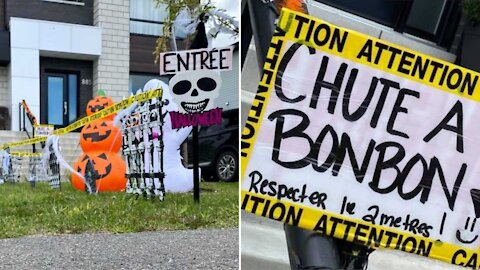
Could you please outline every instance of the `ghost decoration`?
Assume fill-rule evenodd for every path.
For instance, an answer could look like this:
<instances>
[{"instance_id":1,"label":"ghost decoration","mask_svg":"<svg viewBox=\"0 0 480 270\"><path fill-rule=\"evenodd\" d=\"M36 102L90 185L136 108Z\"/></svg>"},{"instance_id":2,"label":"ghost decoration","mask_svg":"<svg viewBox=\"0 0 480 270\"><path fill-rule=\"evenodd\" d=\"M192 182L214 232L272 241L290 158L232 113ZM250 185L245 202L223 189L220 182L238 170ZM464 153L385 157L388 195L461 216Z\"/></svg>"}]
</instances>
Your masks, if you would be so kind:
<instances>
[{"instance_id":1,"label":"ghost decoration","mask_svg":"<svg viewBox=\"0 0 480 270\"><path fill-rule=\"evenodd\" d=\"M182 158L180 154L180 145L186 140L192 129L192 127L183 128L178 130L172 129L169 111L178 111L178 107L173 99L167 84L157 79L152 79L144 85L143 91L147 91L161 87L163 89L162 98L166 103L162 108L162 113L165 117L164 119L163 132L164 150L163 154L164 158L164 162L163 166L165 175L164 182L165 188L167 192L187 192L193 190L193 171L184 167L182 163ZM154 164L159 165L159 163L154 160Z\"/></svg>"},{"instance_id":2,"label":"ghost decoration","mask_svg":"<svg viewBox=\"0 0 480 270\"><path fill-rule=\"evenodd\" d=\"M178 111L184 113L192 114L199 113L210 110L214 108L215 100L220 96L221 80L220 74L214 71L206 70L202 71L195 71L178 73L170 80L169 84L173 100L178 105Z\"/></svg>"},{"instance_id":3,"label":"ghost decoration","mask_svg":"<svg viewBox=\"0 0 480 270\"><path fill-rule=\"evenodd\" d=\"M191 12L186 8L182 8L179 12L173 23L174 28L175 37L179 39L185 39L194 33L198 24L199 23L197 19L194 19L194 17Z\"/></svg>"}]
</instances>

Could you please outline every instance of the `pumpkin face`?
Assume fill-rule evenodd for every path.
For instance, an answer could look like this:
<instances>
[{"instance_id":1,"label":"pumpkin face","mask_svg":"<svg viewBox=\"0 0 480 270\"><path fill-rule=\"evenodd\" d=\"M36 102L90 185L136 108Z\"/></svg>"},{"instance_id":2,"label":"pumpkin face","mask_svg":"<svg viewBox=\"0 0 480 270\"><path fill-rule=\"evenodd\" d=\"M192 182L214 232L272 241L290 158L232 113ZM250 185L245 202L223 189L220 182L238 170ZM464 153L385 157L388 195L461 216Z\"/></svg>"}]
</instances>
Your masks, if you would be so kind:
<instances>
[{"instance_id":1,"label":"pumpkin face","mask_svg":"<svg viewBox=\"0 0 480 270\"><path fill-rule=\"evenodd\" d=\"M122 135L120 129L114 125L112 121L101 119L90 123L84 126L80 134L80 144L84 152L106 150L104 151L117 152L120 150L122 142Z\"/></svg>"},{"instance_id":2,"label":"pumpkin face","mask_svg":"<svg viewBox=\"0 0 480 270\"><path fill-rule=\"evenodd\" d=\"M99 96L95 97L87 103L87 106L86 111L87 115L90 115L108 107L114 104L112 99L110 97L102 96Z\"/></svg>"},{"instance_id":3,"label":"pumpkin face","mask_svg":"<svg viewBox=\"0 0 480 270\"><path fill-rule=\"evenodd\" d=\"M85 168L89 160L94 167L94 174L97 175L96 186L100 192L107 191L121 191L125 189L126 185L126 181L125 175L126 167L125 163L118 154L99 151L93 151L81 156L74 165L73 168L82 175L85 175ZM83 180L75 174L72 174L72 184L76 189L84 191L85 189L85 184Z\"/></svg>"}]
</instances>

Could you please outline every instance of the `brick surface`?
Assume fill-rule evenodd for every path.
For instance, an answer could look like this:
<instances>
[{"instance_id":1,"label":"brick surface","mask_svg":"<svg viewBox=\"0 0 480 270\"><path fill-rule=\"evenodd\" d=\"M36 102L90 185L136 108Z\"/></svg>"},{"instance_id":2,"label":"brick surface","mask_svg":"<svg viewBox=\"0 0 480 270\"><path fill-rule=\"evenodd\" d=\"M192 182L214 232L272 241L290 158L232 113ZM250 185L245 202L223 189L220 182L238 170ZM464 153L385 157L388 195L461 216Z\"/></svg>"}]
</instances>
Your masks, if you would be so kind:
<instances>
[{"instance_id":1,"label":"brick surface","mask_svg":"<svg viewBox=\"0 0 480 270\"><path fill-rule=\"evenodd\" d=\"M8 107L10 102L9 98L8 81L8 67L0 67L0 107Z\"/></svg>"},{"instance_id":2,"label":"brick surface","mask_svg":"<svg viewBox=\"0 0 480 270\"><path fill-rule=\"evenodd\" d=\"M111 96L116 101L121 100L123 96L128 96L129 76L129 0L120 0L116 1L106 0L95 0L94 5L94 24L102 28L102 54L98 60L94 62L93 89L104 89L107 95Z\"/></svg>"}]
</instances>

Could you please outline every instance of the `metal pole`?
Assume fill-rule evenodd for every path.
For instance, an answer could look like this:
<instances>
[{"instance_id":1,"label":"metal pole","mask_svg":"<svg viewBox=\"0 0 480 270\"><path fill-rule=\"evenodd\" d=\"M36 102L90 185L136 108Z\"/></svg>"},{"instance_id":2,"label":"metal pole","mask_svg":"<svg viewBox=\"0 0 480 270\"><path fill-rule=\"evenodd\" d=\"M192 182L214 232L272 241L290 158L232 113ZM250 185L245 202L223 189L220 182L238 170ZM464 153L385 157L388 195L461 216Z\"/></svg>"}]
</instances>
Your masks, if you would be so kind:
<instances>
[{"instance_id":1,"label":"metal pole","mask_svg":"<svg viewBox=\"0 0 480 270\"><path fill-rule=\"evenodd\" d=\"M199 154L198 147L199 149L198 132L198 126L194 126L192 131L193 149L193 161L194 191L194 199L195 203L199 203L200 199L199 177L199 160L198 156Z\"/></svg>"},{"instance_id":2,"label":"metal pole","mask_svg":"<svg viewBox=\"0 0 480 270\"><path fill-rule=\"evenodd\" d=\"M249 46L253 35L252 30L250 18L248 5L247 0L242 0L241 4L241 27L242 31L241 38L241 65L242 71L244 65L247 54L249 50Z\"/></svg>"},{"instance_id":3,"label":"metal pole","mask_svg":"<svg viewBox=\"0 0 480 270\"><path fill-rule=\"evenodd\" d=\"M251 25L255 43L257 55L257 60L259 64L259 69L262 70L265 60L271 39L273 35L275 29L274 24L276 18L276 14L265 4L259 0L247 0L249 14L251 21ZM243 28L241 32L245 31Z\"/></svg>"}]
</instances>

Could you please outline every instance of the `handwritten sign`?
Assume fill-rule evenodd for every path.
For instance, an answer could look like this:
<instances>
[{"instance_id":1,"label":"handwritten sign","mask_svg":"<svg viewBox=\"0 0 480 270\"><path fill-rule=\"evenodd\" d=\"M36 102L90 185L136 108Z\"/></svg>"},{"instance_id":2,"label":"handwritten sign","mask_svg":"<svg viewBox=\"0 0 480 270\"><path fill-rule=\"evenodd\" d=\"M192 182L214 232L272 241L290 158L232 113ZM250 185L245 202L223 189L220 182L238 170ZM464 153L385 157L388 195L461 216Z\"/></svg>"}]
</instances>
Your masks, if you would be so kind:
<instances>
[{"instance_id":1,"label":"handwritten sign","mask_svg":"<svg viewBox=\"0 0 480 270\"><path fill-rule=\"evenodd\" d=\"M40 124L38 125L34 125L34 133L35 137L47 137L53 134L54 130L54 125Z\"/></svg>"},{"instance_id":2,"label":"handwritten sign","mask_svg":"<svg viewBox=\"0 0 480 270\"><path fill-rule=\"evenodd\" d=\"M470 267L478 267L478 247L480 243L480 176L479 156L480 144L479 105L480 97L479 74L461 67L405 48L327 23L313 17L287 10L283 10L267 55L263 73L242 136L241 148L242 210L342 239L374 247L387 247Z\"/></svg>"},{"instance_id":3,"label":"handwritten sign","mask_svg":"<svg viewBox=\"0 0 480 270\"><path fill-rule=\"evenodd\" d=\"M222 47L224 48L200 49L165 52L160 54L160 75L175 74L183 72L207 70L222 71L232 70L233 47Z\"/></svg>"}]
</instances>

